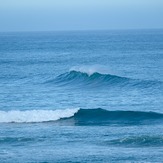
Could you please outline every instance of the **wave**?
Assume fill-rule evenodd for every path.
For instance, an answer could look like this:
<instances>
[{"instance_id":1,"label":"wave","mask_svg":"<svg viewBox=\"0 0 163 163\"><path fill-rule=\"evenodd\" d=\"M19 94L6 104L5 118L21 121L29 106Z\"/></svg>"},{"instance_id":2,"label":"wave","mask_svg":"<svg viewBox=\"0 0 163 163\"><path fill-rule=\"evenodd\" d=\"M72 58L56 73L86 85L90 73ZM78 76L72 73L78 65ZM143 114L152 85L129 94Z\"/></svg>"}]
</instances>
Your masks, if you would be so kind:
<instances>
[{"instance_id":1,"label":"wave","mask_svg":"<svg viewBox=\"0 0 163 163\"><path fill-rule=\"evenodd\" d=\"M124 77L108 74L102 74L98 72L90 71L92 72L78 71L72 70L69 72L67 72L60 75L53 79L46 81L45 83L51 84L55 84L58 86L80 86L88 86L97 88L98 87L102 87L111 86L109 87L115 86L119 86L121 87L128 86L145 88L160 84L160 82L158 81L147 81L135 79Z\"/></svg>"},{"instance_id":2,"label":"wave","mask_svg":"<svg viewBox=\"0 0 163 163\"><path fill-rule=\"evenodd\" d=\"M110 111L99 108L97 109L84 109L74 108L76 109L55 110L37 110L15 111L0 111L0 123L27 123L54 122L54 124L61 125L86 125L84 126L91 125L100 125L98 126L105 125L144 125L142 124L150 125L150 124L163 122L163 114L161 113L152 112L130 111Z\"/></svg>"},{"instance_id":3,"label":"wave","mask_svg":"<svg viewBox=\"0 0 163 163\"><path fill-rule=\"evenodd\" d=\"M133 136L117 139L112 140L105 142L105 146L106 144L113 145L124 146L128 146L130 147L132 146L137 147L146 147L151 146L149 147L153 146L152 147L158 146L156 147L161 146L163 146L163 136L152 136L146 135L142 135L140 136Z\"/></svg>"},{"instance_id":4,"label":"wave","mask_svg":"<svg viewBox=\"0 0 163 163\"><path fill-rule=\"evenodd\" d=\"M124 77L114 76L116 75L105 74L101 74L97 72L95 72L91 74L89 73L76 71L72 70L72 71L64 73L58 76L54 79L46 81L46 83L50 83L59 85L60 86L70 85L73 86L77 85L78 86L84 85L85 86L92 86L90 87L97 86L105 86L111 84L127 84L127 81L128 83L130 79Z\"/></svg>"}]
</instances>

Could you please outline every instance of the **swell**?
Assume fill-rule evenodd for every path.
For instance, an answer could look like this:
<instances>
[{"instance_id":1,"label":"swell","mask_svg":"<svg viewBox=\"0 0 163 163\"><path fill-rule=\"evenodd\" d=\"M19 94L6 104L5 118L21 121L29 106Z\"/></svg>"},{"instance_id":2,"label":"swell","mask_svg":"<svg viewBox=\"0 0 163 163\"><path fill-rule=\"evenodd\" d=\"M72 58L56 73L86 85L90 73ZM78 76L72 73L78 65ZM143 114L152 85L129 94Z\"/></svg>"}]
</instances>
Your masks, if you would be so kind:
<instances>
[{"instance_id":1,"label":"swell","mask_svg":"<svg viewBox=\"0 0 163 163\"><path fill-rule=\"evenodd\" d=\"M145 124L147 125L154 124L154 123L158 124L163 122L163 114L161 113L152 112L130 111L110 111L99 108L95 109L81 109L75 108L75 109L53 110L38 110L16 111L10 111L6 112L4 111L0 111L0 123L33 123L54 122L54 124L59 125L72 125L83 126L81 125L87 126L96 125L100 126L107 125L141 125Z\"/></svg>"},{"instance_id":2,"label":"swell","mask_svg":"<svg viewBox=\"0 0 163 163\"><path fill-rule=\"evenodd\" d=\"M102 74L97 72L89 73L72 70L72 71L64 73L60 75L53 79L48 80L45 82L43 83L50 84L55 84L58 86L84 86L97 87L116 86L124 87L125 86L136 87L140 87L144 88L154 86L160 86L161 82L160 81L156 81L142 80L134 79L123 77L118 76L109 74Z\"/></svg>"},{"instance_id":3,"label":"swell","mask_svg":"<svg viewBox=\"0 0 163 163\"><path fill-rule=\"evenodd\" d=\"M139 135L141 136L132 136L116 139L115 139L105 142L105 145L112 145L116 146L114 145L129 147L159 147L157 146L162 147L163 145L163 136L143 135Z\"/></svg>"}]
</instances>

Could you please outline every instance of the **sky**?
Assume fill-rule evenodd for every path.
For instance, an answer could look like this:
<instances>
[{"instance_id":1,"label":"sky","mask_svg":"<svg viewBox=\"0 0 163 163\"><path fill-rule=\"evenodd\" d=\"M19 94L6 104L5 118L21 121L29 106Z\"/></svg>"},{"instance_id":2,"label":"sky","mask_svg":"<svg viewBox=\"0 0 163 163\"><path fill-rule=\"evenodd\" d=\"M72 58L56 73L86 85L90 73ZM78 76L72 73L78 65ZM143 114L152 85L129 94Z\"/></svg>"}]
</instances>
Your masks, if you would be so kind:
<instances>
[{"instance_id":1,"label":"sky","mask_svg":"<svg viewBox=\"0 0 163 163\"><path fill-rule=\"evenodd\" d=\"M163 0L0 0L0 31L44 31L67 30L98 30L121 29L144 29L163 28Z\"/></svg>"}]
</instances>

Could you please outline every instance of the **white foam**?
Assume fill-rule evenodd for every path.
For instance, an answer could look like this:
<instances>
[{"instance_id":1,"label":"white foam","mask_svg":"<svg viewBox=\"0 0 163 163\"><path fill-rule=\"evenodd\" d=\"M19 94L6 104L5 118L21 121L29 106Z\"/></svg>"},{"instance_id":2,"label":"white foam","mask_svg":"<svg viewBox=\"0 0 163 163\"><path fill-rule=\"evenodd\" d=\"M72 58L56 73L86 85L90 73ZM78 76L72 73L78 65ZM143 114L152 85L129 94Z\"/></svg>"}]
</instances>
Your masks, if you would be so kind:
<instances>
[{"instance_id":1,"label":"white foam","mask_svg":"<svg viewBox=\"0 0 163 163\"><path fill-rule=\"evenodd\" d=\"M80 108L76 108L74 109L50 110L30 110L22 111L18 110L4 111L0 111L0 123L9 123L13 122L18 123L25 123L38 122L42 122L55 121L60 119L61 118L65 118L73 116L79 109Z\"/></svg>"},{"instance_id":2,"label":"white foam","mask_svg":"<svg viewBox=\"0 0 163 163\"><path fill-rule=\"evenodd\" d=\"M86 73L89 75L91 75L95 73L105 74L109 74L109 72L107 68L103 66L99 65L95 65L91 66L75 66L70 69L70 71L75 71L79 72Z\"/></svg>"}]
</instances>

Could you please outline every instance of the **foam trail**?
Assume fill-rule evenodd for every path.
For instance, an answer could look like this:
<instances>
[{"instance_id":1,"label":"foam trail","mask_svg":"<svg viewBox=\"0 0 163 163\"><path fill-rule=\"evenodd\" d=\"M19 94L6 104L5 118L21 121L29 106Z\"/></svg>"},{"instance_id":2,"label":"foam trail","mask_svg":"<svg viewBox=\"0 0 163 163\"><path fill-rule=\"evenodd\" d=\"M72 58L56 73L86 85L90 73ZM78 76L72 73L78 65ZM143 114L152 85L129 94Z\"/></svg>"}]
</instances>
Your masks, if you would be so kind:
<instances>
[{"instance_id":1,"label":"foam trail","mask_svg":"<svg viewBox=\"0 0 163 163\"><path fill-rule=\"evenodd\" d=\"M25 123L38 122L42 122L55 121L61 118L67 118L73 116L79 110L77 107L76 109L72 109L56 110L30 110L22 111L18 110L4 111L0 111L0 123L9 123L13 122L18 123Z\"/></svg>"}]
</instances>

